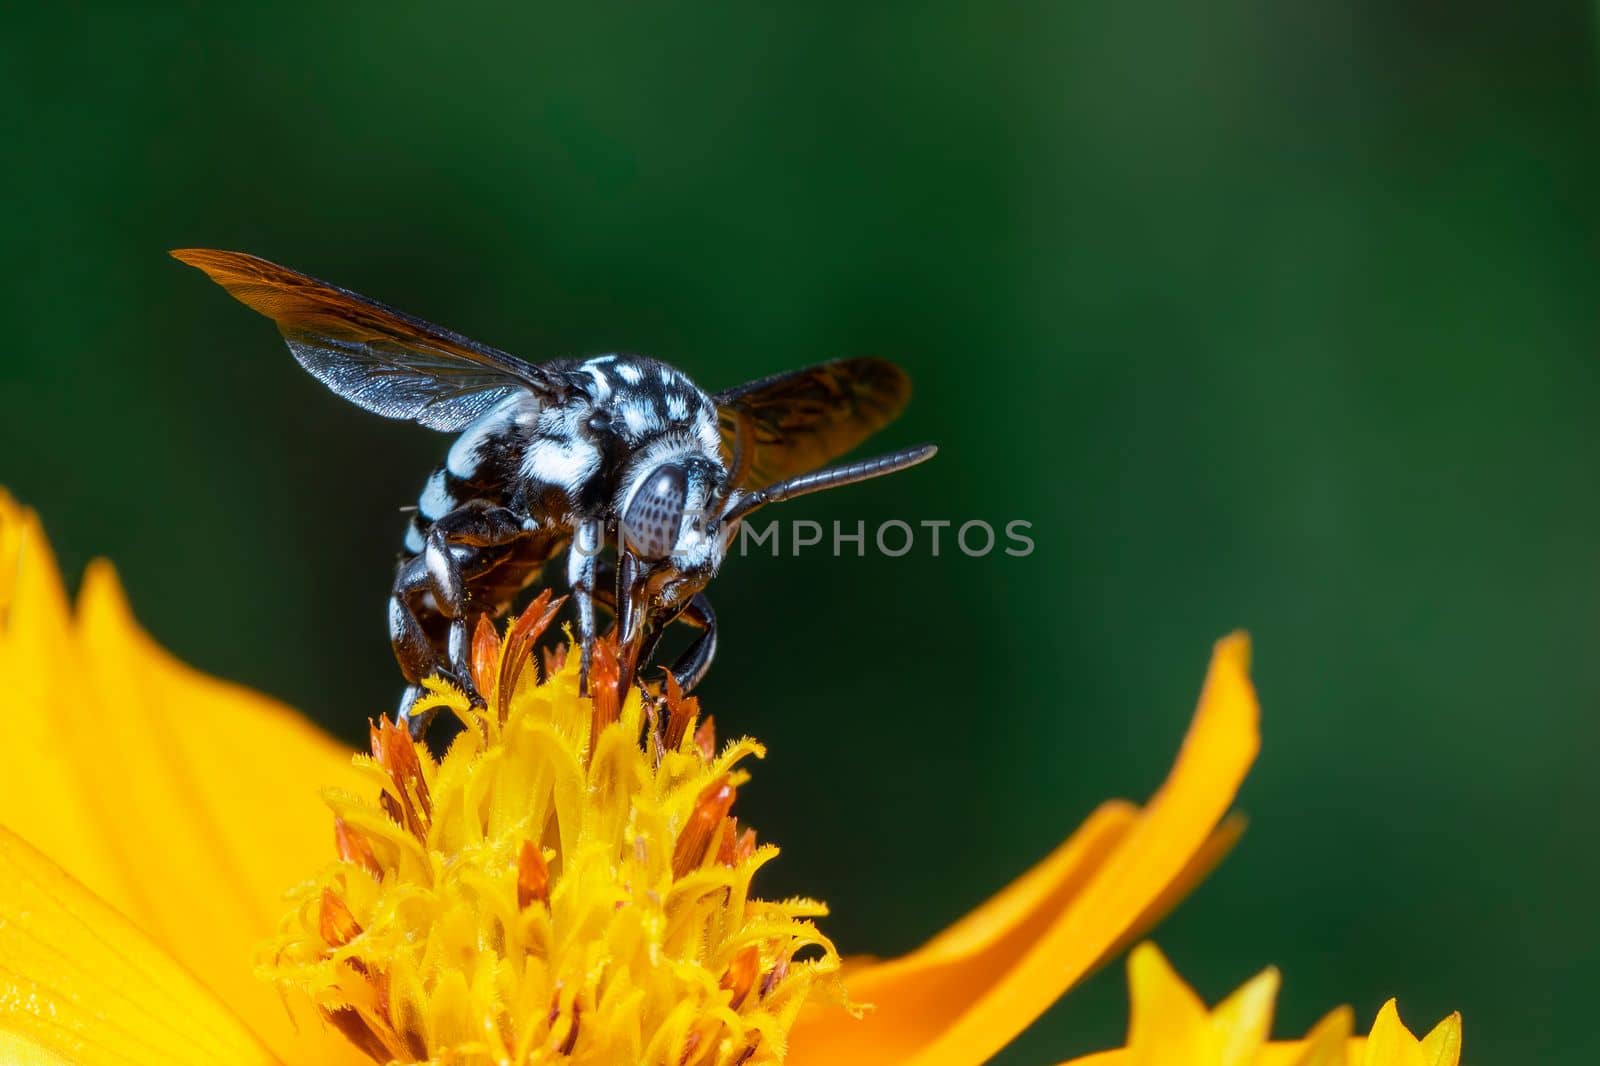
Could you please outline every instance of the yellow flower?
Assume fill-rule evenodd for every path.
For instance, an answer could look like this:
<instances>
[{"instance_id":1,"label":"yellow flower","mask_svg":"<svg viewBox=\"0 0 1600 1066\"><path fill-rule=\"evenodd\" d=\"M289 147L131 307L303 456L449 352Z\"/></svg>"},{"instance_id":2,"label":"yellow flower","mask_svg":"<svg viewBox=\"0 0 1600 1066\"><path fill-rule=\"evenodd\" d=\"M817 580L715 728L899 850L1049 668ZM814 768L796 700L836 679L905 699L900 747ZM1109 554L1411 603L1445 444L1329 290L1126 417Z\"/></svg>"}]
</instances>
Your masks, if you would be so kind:
<instances>
[{"instance_id":1,"label":"yellow flower","mask_svg":"<svg viewBox=\"0 0 1600 1066\"><path fill-rule=\"evenodd\" d=\"M777 853L736 828L729 808L758 744L742 740L715 751L689 700L668 699L665 710L579 699L569 668L519 676L538 618L504 640L479 632L478 674L495 682L491 711L476 715L444 689L434 693L469 725L441 762L381 725L370 758L351 755L277 703L178 664L136 627L109 565L91 565L73 613L36 518L0 493L0 665L7 683L8 766L0 796L0 1055L5 1061L103 1063L351 1063L387 1059L705 1063L979 1063L997 1052L1067 989L1153 923L1218 860L1240 830L1225 814L1257 750L1257 709L1243 636L1218 643L1193 722L1170 777L1146 806L1109 802L1031 871L910 955L889 961L840 960L812 922L824 909L808 901L763 902L749 892L750 876Z\"/></svg>"},{"instance_id":2,"label":"yellow flower","mask_svg":"<svg viewBox=\"0 0 1600 1066\"><path fill-rule=\"evenodd\" d=\"M1280 977L1271 967L1252 979L1209 1012L1194 991L1180 979L1156 947L1143 943L1131 953L1128 966L1132 1011L1126 1048L1088 1056L1064 1066L1457 1066L1461 1049L1461 1019L1457 1013L1445 1018L1420 1042L1401 1022L1394 999L1383 1006L1366 1040L1351 1040L1352 1016L1348 1007L1340 1007L1319 1021L1302 1042L1267 1043Z\"/></svg>"},{"instance_id":3,"label":"yellow flower","mask_svg":"<svg viewBox=\"0 0 1600 1066\"><path fill-rule=\"evenodd\" d=\"M837 1002L838 954L810 919L826 912L813 900L769 902L750 896L751 877L778 854L730 814L747 759L765 755L759 743L742 738L717 749L712 722L672 684L661 703L645 708L636 689L618 706L619 665L610 644L599 644L591 677L596 699L580 698L576 655L539 684L527 656L558 607L546 591L513 623L503 642L486 620L479 625L472 651L474 681L489 706L476 711L459 692L435 687L417 709L447 708L467 725L441 761L387 720L372 728L372 757L356 760L372 780L362 794L329 793L339 858L299 889L262 970L290 996L309 993L327 1018L378 1062L424 1060L519 1063L555 1057L579 1066L645 1062L733 1064L781 1056L795 1014L822 988Z\"/></svg>"}]
</instances>

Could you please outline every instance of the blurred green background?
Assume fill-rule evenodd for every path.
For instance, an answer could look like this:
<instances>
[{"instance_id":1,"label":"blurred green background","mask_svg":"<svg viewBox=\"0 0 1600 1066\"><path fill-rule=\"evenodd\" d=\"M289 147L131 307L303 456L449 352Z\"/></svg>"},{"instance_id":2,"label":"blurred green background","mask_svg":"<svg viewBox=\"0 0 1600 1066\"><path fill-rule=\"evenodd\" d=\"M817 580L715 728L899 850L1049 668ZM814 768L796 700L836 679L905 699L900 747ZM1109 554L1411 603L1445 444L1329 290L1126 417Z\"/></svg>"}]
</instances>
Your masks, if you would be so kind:
<instances>
[{"instance_id":1,"label":"blurred green background","mask_svg":"<svg viewBox=\"0 0 1600 1066\"><path fill-rule=\"evenodd\" d=\"M1241 803L1254 822L1237 853L1161 929L1157 939L1210 999L1272 962L1286 973L1278 1032L1297 1035L1332 1004L1351 1002L1365 1024L1390 994L1418 1028L1461 1008L1472 1062L1591 1064L1600 877L1600 350L1595 310L1597 139L1591 13L1579 5L1221 4L888 5L760 12L745 6L534 5L518 12L386 4L37 8L10 17L0 50L5 122L0 479L42 511L70 576L97 553L115 559L147 626L189 662L282 696L351 741L397 691L382 609L402 516L446 439L350 409L301 374L270 327L163 253L179 244L247 248L535 358L635 349L678 363L710 388L842 354L884 354L912 370L919 396L884 444L938 440L936 463L874 486L793 504L787 518L1033 521L1034 556L731 560L713 589L724 624L723 659L702 692L725 727L757 733L773 750L740 805L785 852L764 890L823 895L837 910L826 927L848 951L906 950L1038 858L1105 796L1147 796L1172 760L1214 638L1239 625L1255 634L1266 741ZM1120 963L1049 1012L1002 1060L1037 1064L1119 1041L1126 1019Z\"/></svg>"}]
</instances>

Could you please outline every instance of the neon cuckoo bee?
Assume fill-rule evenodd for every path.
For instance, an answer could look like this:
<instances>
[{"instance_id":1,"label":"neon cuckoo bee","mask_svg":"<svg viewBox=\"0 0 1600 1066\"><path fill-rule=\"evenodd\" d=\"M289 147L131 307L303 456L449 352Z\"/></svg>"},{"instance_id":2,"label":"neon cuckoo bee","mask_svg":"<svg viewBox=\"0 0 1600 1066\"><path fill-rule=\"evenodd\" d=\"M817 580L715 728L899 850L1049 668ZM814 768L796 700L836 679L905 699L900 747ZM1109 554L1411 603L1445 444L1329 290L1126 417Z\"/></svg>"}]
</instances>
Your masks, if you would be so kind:
<instances>
[{"instance_id":1,"label":"neon cuckoo bee","mask_svg":"<svg viewBox=\"0 0 1600 1066\"><path fill-rule=\"evenodd\" d=\"M173 257L203 271L239 301L275 322L299 364L332 391L370 412L458 435L421 493L404 540L388 608L391 645L408 684L398 712L419 736L428 723L410 715L424 678L437 672L478 700L467 666L472 628L479 616L501 617L549 561L565 550L585 689L596 635L595 601L613 612L624 684L649 662L666 625L681 620L700 631L672 670L686 691L702 680L716 650L716 618L703 590L720 565L743 519L761 506L903 470L934 455L930 444L832 467L823 467L896 418L909 398L909 378L894 364L873 358L846 359L765 378L709 395L678 370L653 358L618 354L534 364L343 289L242 252L182 248Z\"/></svg>"}]
</instances>

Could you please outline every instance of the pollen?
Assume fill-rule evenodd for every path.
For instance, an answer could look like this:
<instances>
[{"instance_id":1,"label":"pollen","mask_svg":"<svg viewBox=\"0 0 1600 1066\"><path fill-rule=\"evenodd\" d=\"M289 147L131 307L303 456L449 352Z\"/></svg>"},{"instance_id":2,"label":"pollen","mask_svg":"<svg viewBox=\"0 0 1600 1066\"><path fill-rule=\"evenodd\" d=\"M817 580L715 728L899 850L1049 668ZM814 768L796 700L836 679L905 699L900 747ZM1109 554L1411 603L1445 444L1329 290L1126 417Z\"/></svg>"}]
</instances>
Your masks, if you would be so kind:
<instances>
[{"instance_id":1,"label":"pollen","mask_svg":"<svg viewBox=\"0 0 1600 1066\"><path fill-rule=\"evenodd\" d=\"M848 1004L838 978L839 956L814 923L827 909L811 899L768 901L751 895L751 878L779 853L731 814L750 762L765 751L748 737L717 746L712 723L670 678L659 695L618 697L616 655L604 643L597 647L589 697L579 695L577 656L533 652L556 607L545 593L501 634L484 620L471 643L473 679L487 706L479 707L442 682L430 681L419 709L452 712L465 726L440 760L387 719L371 727L371 753L355 759L371 786L363 795L330 789L324 797L333 814L332 862L291 892L291 908L262 954L261 973L288 997L308 996L326 1019L376 1062L654 1064L665 1066L732 1066L782 1061L791 1024L808 998Z\"/></svg>"}]
</instances>

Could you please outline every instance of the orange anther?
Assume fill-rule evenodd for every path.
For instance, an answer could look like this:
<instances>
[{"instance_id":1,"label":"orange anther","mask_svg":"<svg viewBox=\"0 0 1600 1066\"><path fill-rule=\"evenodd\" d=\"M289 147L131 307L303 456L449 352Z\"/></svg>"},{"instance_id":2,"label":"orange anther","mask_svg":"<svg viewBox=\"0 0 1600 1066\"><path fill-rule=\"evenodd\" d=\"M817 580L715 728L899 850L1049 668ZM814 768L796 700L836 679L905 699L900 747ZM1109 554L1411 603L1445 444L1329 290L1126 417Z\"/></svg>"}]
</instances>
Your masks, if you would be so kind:
<instances>
[{"instance_id":1,"label":"orange anther","mask_svg":"<svg viewBox=\"0 0 1600 1066\"><path fill-rule=\"evenodd\" d=\"M323 940L331 947L337 948L347 944L362 932L362 928L356 920L346 904L330 889L324 888L319 907L319 930Z\"/></svg>"},{"instance_id":2,"label":"orange anther","mask_svg":"<svg viewBox=\"0 0 1600 1066\"><path fill-rule=\"evenodd\" d=\"M739 952L729 964L720 981L720 987L731 992L729 1006L734 1010L738 1010L749 994L755 983L760 968L760 954L757 945L750 945Z\"/></svg>"},{"instance_id":3,"label":"orange anther","mask_svg":"<svg viewBox=\"0 0 1600 1066\"><path fill-rule=\"evenodd\" d=\"M548 906L550 873L541 848L530 840L523 842L518 861L517 897L519 909L527 909L535 900Z\"/></svg>"},{"instance_id":4,"label":"orange anther","mask_svg":"<svg viewBox=\"0 0 1600 1066\"><path fill-rule=\"evenodd\" d=\"M699 867L703 862L715 832L726 817L734 801L736 790L727 775L722 775L705 788L698 797L694 808L676 843L673 858L673 875L679 879Z\"/></svg>"}]
</instances>

